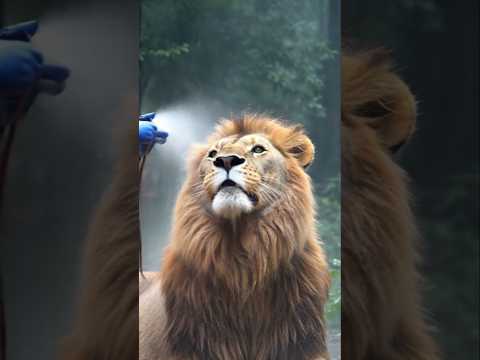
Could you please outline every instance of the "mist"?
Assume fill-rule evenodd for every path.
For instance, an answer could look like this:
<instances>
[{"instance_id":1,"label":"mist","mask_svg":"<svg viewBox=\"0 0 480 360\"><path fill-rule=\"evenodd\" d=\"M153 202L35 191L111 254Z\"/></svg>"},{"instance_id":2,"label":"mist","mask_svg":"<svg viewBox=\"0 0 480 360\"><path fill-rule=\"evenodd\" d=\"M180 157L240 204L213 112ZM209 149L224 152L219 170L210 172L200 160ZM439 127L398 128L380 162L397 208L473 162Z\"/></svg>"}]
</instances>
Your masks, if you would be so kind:
<instances>
[{"instance_id":1,"label":"mist","mask_svg":"<svg viewBox=\"0 0 480 360\"><path fill-rule=\"evenodd\" d=\"M186 162L191 148L196 144L205 142L207 137L212 131L217 121L221 118L229 115L228 110L217 102L204 98L192 98L156 111L156 115L152 122L160 129L168 132L169 136L165 145L156 145L148 156L145 164L141 188L140 207L140 216L142 239L142 255L143 269L149 271L155 271L159 269L164 246L167 244L169 238L172 216L177 194L186 176Z\"/></svg>"}]
</instances>

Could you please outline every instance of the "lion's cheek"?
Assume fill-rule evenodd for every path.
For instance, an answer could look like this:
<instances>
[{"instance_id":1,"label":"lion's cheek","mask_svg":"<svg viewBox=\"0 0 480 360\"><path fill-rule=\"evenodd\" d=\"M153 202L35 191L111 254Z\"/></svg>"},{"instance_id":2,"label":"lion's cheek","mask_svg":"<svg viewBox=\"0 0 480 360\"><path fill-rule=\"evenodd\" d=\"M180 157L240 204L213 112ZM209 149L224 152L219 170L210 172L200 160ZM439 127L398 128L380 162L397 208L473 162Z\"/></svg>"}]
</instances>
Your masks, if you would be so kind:
<instances>
[{"instance_id":1,"label":"lion's cheek","mask_svg":"<svg viewBox=\"0 0 480 360\"><path fill-rule=\"evenodd\" d=\"M258 195L259 190L260 192L262 178L260 174L255 170L250 169L246 169L243 176L243 183L245 191L249 193Z\"/></svg>"},{"instance_id":2,"label":"lion's cheek","mask_svg":"<svg viewBox=\"0 0 480 360\"><path fill-rule=\"evenodd\" d=\"M216 188L214 179L215 175L215 172L211 171L202 176L202 185L203 190L199 189L195 189L197 193L203 191L205 191L209 199L212 200L216 192Z\"/></svg>"}]
</instances>

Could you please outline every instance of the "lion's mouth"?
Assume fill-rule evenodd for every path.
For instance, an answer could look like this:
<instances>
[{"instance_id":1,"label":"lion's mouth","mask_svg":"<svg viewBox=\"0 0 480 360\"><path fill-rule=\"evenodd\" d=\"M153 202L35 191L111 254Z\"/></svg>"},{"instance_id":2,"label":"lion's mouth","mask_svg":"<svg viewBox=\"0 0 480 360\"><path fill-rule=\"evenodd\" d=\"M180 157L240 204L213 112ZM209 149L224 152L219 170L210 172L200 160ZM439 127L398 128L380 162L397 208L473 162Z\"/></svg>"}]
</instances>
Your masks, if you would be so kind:
<instances>
[{"instance_id":1,"label":"lion's mouth","mask_svg":"<svg viewBox=\"0 0 480 360\"><path fill-rule=\"evenodd\" d=\"M255 194L248 192L242 187L234 181L230 179L226 179L219 187L217 193L224 189L228 191L228 189L238 189L245 193L254 206L258 203L258 198Z\"/></svg>"},{"instance_id":2,"label":"lion's mouth","mask_svg":"<svg viewBox=\"0 0 480 360\"><path fill-rule=\"evenodd\" d=\"M219 189L225 188L228 187L237 187L243 190L239 185L232 180L231 179L227 179L220 185Z\"/></svg>"}]
</instances>

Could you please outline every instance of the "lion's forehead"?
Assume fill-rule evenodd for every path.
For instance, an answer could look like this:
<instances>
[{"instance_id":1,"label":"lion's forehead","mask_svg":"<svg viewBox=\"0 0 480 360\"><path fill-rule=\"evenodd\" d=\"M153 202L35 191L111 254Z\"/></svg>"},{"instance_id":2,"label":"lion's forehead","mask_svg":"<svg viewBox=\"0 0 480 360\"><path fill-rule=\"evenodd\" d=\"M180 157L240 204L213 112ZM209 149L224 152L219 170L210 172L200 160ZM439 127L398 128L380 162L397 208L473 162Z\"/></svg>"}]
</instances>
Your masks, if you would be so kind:
<instances>
[{"instance_id":1,"label":"lion's forehead","mask_svg":"<svg viewBox=\"0 0 480 360\"><path fill-rule=\"evenodd\" d=\"M225 151L240 152L249 151L251 147L256 145L271 146L271 142L269 140L265 135L259 134L248 134L246 135L234 135L223 138L218 141L214 146L216 148L221 151Z\"/></svg>"}]
</instances>

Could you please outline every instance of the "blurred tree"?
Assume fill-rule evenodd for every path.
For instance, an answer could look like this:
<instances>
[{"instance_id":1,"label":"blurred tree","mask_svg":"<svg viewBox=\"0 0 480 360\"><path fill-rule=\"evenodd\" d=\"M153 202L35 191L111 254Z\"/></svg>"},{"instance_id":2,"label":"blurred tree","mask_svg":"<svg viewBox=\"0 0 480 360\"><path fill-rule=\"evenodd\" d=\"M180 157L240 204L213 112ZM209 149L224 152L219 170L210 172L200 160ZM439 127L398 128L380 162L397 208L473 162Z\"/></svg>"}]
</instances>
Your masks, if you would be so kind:
<instances>
[{"instance_id":1,"label":"blurred tree","mask_svg":"<svg viewBox=\"0 0 480 360\"><path fill-rule=\"evenodd\" d=\"M339 41L329 44L329 0L305 0L294 2L283 0L267 2L255 0L236 1L232 0L181 1L169 0L165 1L145 0L143 6L141 48L141 89L144 101L155 104L157 108L190 98L202 96L214 99L233 114L245 111L264 112L305 124L312 135L318 137L318 161L314 171L324 177L334 176L338 171L338 163L333 160L339 156L332 155L332 147L338 147L337 135L338 123L327 119L327 111L325 107L325 94L333 93L339 99L338 71L335 82L330 79L328 92L325 83L328 69L335 64ZM332 110L332 116L338 116L337 110Z\"/></svg>"}]
</instances>

